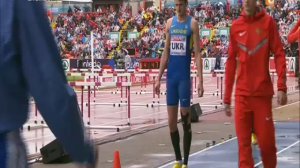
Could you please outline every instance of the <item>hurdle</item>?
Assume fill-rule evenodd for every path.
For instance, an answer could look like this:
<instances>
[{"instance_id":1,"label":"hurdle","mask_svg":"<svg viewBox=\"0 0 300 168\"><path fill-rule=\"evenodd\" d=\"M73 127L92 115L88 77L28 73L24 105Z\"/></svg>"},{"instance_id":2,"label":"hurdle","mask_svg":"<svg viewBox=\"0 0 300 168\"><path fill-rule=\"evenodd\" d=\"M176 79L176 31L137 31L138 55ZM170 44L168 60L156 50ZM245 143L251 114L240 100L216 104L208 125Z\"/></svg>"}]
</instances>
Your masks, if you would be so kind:
<instances>
[{"instance_id":1,"label":"hurdle","mask_svg":"<svg viewBox=\"0 0 300 168\"><path fill-rule=\"evenodd\" d=\"M118 83L119 82L99 82L99 84L98 82L99 86L104 87L117 87ZM91 102L90 105L107 105L116 106L116 103L103 103ZM87 107L88 105L88 103L84 103L86 104Z\"/></svg>"},{"instance_id":2,"label":"hurdle","mask_svg":"<svg viewBox=\"0 0 300 168\"><path fill-rule=\"evenodd\" d=\"M91 119L90 121L91 116L90 111L91 102L90 101L91 97L90 93L91 87L96 86L101 86L101 83L99 82L71 82L70 85L73 86L79 86L82 88L81 103L81 111L82 111L81 115L83 119L83 88L86 87L88 88L88 109L88 119L86 128L91 129L110 129L115 130L118 132L123 130L127 130L130 129L130 107L128 107L128 121L127 125L129 126L104 126L98 125L100 126L95 125L91 125ZM131 86L131 83L127 83L129 82L125 83L121 83L121 85L126 86ZM116 82L108 83L106 82L106 85L118 85ZM105 85L105 84L102 84L102 86ZM131 87L127 88L130 89L130 88Z\"/></svg>"},{"instance_id":3,"label":"hurdle","mask_svg":"<svg viewBox=\"0 0 300 168\"><path fill-rule=\"evenodd\" d=\"M101 87L121 87L121 91L115 91L114 94L121 93L121 102L119 103L96 103L94 100L94 103L89 103L92 105L110 105L115 107L128 106L127 101L123 99L123 87L120 85L118 85L114 82L124 82L123 78L125 78L125 82L130 81L132 82L134 80L129 80L133 77L138 77L143 78L147 76L152 77L153 81L153 89L151 93L151 91L135 92L135 94L153 94L153 98L152 103L131 103L131 106L140 106L153 107L155 103L159 104L160 95L166 95L166 92L161 92L157 99L155 96L155 78L156 78L158 74L157 75L158 70L153 70L149 71L148 69L146 70L139 70L139 72L146 72L149 74L139 73L135 74L129 73L126 71L122 69L123 70L116 70L116 72L122 72L118 74L114 73L115 74L103 74L102 78L101 76L100 78L100 82L102 84L98 86ZM218 96L219 94L219 90L215 90L212 92L205 92L204 95L209 95ZM197 83L196 79L197 75L196 73L192 73L196 71L192 71L191 75L192 81L192 82ZM110 81L114 81L107 85L105 85L106 81L104 78L110 78ZM210 74L203 74L203 76L213 77L212 76L214 75ZM101 94L101 92L105 93L113 93L110 91L99 91ZM214 77L223 77L223 74L218 74ZM128 91L126 88L126 93L125 97L127 98ZM192 95L196 95L197 93L196 94L197 91L193 92L192 91ZM134 94L134 92L129 92L130 94ZM222 90L221 92L221 100L222 98ZM224 71L219 71L222 72ZM87 102L86 105L88 104Z\"/></svg>"},{"instance_id":4,"label":"hurdle","mask_svg":"<svg viewBox=\"0 0 300 168\"><path fill-rule=\"evenodd\" d=\"M221 104L200 104L201 107L211 108L218 109L223 108L223 105ZM165 103L160 103L158 104L149 104L148 106L153 108L156 107L163 106L167 106L167 104ZM191 100L191 106L193 104Z\"/></svg>"},{"instance_id":5,"label":"hurdle","mask_svg":"<svg viewBox=\"0 0 300 168\"><path fill-rule=\"evenodd\" d=\"M222 84L223 86L223 80L225 72L225 70L214 70L212 75L213 77L217 77L217 89L219 89L219 85L222 89L223 88ZM221 94L221 98L222 100L222 96ZM221 77L221 82L220 80ZM222 94L222 91L221 92Z\"/></svg>"},{"instance_id":6,"label":"hurdle","mask_svg":"<svg viewBox=\"0 0 300 168\"><path fill-rule=\"evenodd\" d=\"M129 126L110 126L100 125L98 126L86 125L85 128L90 129L100 129L111 130L115 130L117 132L128 130L130 130L131 127Z\"/></svg>"},{"instance_id":7,"label":"hurdle","mask_svg":"<svg viewBox=\"0 0 300 168\"><path fill-rule=\"evenodd\" d=\"M99 82L99 74L93 73L85 73L85 81L90 82ZM93 102L95 102L96 94L96 86L97 88L96 84L94 87L93 85L93 92L94 90L93 96L94 94L93 98Z\"/></svg>"},{"instance_id":8,"label":"hurdle","mask_svg":"<svg viewBox=\"0 0 300 168\"><path fill-rule=\"evenodd\" d=\"M153 83L153 87L152 92L150 91L143 90L141 89L141 92L130 92L126 91L126 96L124 97L128 97L127 95L128 93L133 94L153 94L153 103L158 102L159 104L159 97L158 95L158 100L155 100L155 94L154 90L155 82L155 77L158 75L156 74L150 73L152 74L136 73L138 74L131 74L131 82L132 82L136 81L133 79L137 77L141 78L141 87L142 89L143 84L142 84L144 80L144 83L147 83L147 79L145 79L147 76L152 77L154 82ZM116 103L113 105L114 107L119 106L117 107L126 106L128 105L125 100L124 103L122 99L121 103ZM151 106L147 103L145 104L137 103L131 103L131 106L144 106L148 107ZM126 76L127 82L129 75L125 73L118 76ZM147 72L150 70L142 70L142 72ZM122 95L122 91L121 89L121 98L123 97ZM120 93L120 92L116 92L119 93ZM120 81L119 79L118 81Z\"/></svg>"},{"instance_id":9,"label":"hurdle","mask_svg":"<svg viewBox=\"0 0 300 168\"><path fill-rule=\"evenodd\" d=\"M223 86L224 72L226 71L222 70L215 70L216 74L213 74L213 77L217 77L217 89L219 89L219 86L220 85L220 95L221 100L223 100ZM220 83L221 84L219 84L219 81L220 79Z\"/></svg>"},{"instance_id":10,"label":"hurdle","mask_svg":"<svg viewBox=\"0 0 300 168\"><path fill-rule=\"evenodd\" d=\"M20 129L20 130L24 130L26 127L28 131L33 130L45 128L49 128L48 127L45 123L41 124L27 124L29 123L22 125Z\"/></svg>"},{"instance_id":11,"label":"hurdle","mask_svg":"<svg viewBox=\"0 0 300 168\"><path fill-rule=\"evenodd\" d=\"M69 84L74 87L75 86L80 86L81 88L81 111L82 111L81 115L83 118L83 103L84 105L83 98L84 98L83 93L84 87L87 87L88 89L88 115L90 119L90 93L91 95L90 91L90 87L92 86L99 85L99 82L70 82ZM91 121L88 121L88 126L90 122Z\"/></svg>"},{"instance_id":12,"label":"hurdle","mask_svg":"<svg viewBox=\"0 0 300 168\"><path fill-rule=\"evenodd\" d=\"M127 101L128 105L127 109L128 113L128 124L130 127L131 124L130 119L131 115L130 110L130 96L131 94L127 94ZM126 87L126 91L128 91L128 93L130 93L130 88L132 84L131 82L124 82L126 83L121 83L122 86Z\"/></svg>"},{"instance_id":13,"label":"hurdle","mask_svg":"<svg viewBox=\"0 0 300 168\"><path fill-rule=\"evenodd\" d=\"M201 107L207 107L217 109L223 108L223 105L221 104L200 104Z\"/></svg>"},{"instance_id":14,"label":"hurdle","mask_svg":"<svg viewBox=\"0 0 300 168\"><path fill-rule=\"evenodd\" d=\"M126 82L130 82L131 76L131 74L129 73L124 73L126 72L119 74L118 73L115 75L117 78L117 82L119 83ZM117 85L117 87L120 87L121 95L121 101L119 102L123 103L123 88L122 83L121 85ZM127 88L125 91L125 97L127 97L127 94L130 94L130 92L128 92ZM125 81L122 80L125 78ZM124 101L125 103L127 102L125 101Z\"/></svg>"},{"instance_id":15,"label":"hurdle","mask_svg":"<svg viewBox=\"0 0 300 168\"><path fill-rule=\"evenodd\" d=\"M217 89L211 92L204 92L204 95L206 95L219 96L219 92L220 92L221 98L222 100L222 95L223 89L222 87L223 83L223 79L224 75L222 74L217 74L216 76L212 76L214 75L207 73L209 74L205 73L207 74L203 74L203 77L217 77L217 78L217 82L219 78L221 78L221 90L219 90L218 85L219 85L218 82L217 83ZM191 89L194 90L195 88L195 91L192 91L192 95L196 95L198 94L197 91L197 81L196 83L197 74L192 71L191 76ZM193 86L194 83L194 88Z\"/></svg>"},{"instance_id":16,"label":"hurdle","mask_svg":"<svg viewBox=\"0 0 300 168\"><path fill-rule=\"evenodd\" d=\"M149 104L145 103L147 104L137 103L132 103L129 105L134 106L138 106L143 107L146 106L144 107L149 107ZM113 107L114 106L115 107L119 106L117 107L128 106L128 104L126 103L114 103Z\"/></svg>"},{"instance_id":17,"label":"hurdle","mask_svg":"<svg viewBox=\"0 0 300 168\"><path fill-rule=\"evenodd\" d=\"M98 82L102 83L111 82L117 82L117 76L115 74L111 73L107 73L108 71L104 71L107 72L105 73L99 74L99 78L100 78ZM101 93L107 93L114 94L118 94L118 88L117 91L107 91L99 90L96 92ZM101 87L117 87L115 86L98 86Z\"/></svg>"},{"instance_id":18,"label":"hurdle","mask_svg":"<svg viewBox=\"0 0 300 168\"><path fill-rule=\"evenodd\" d=\"M147 84L146 80L147 82L146 75L145 73L135 73L134 75L133 73L133 77L136 81L137 77L140 79L141 86L140 84L141 88L140 92L136 92L136 94L142 94L143 91L145 94L146 90L143 90L143 83L145 83L145 89L147 85L146 82Z\"/></svg>"},{"instance_id":19,"label":"hurdle","mask_svg":"<svg viewBox=\"0 0 300 168\"><path fill-rule=\"evenodd\" d=\"M28 123L24 124L19 128L22 130L24 130L24 128L27 128L27 130L38 129L42 128L46 128L47 126L41 117L40 123L39 124L38 117L38 109L36 104L33 98L31 96L29 99L29 105L33 105L34 107L34 119L32 124Z\"/></svg>"},{"instance_id":20,"label":"hurdle","mask_svg":"<svg viewBox=\"0 0 300 168\"><path fill-rule=\"evenodd\" d=\"M156 96L155 90L155 86L156 78L158 75L158 71L154 71L152 70L150 74L149 72L149 78L152 77L153 83L152 87L153 85L152 95L153 99L152 102L153 104L158 103L159 105L160 101L160 95L162 95L162 93L158 94L156 99L156 97L155 94ZM152 107L153 107L152 103L151 106Z\"/></svg>"},{"instance_id":21,"label":"hurdle","mask_svg":"<svg viewBox=\"0 0 300 168\"><path fill-rule=\"evenodd\" d=\"M215 91L208 92L204 92L204 95L219 96L219 90L213 90ZM198 95L197 91L196 89L193 93L193 95Z\"/></svg>"}]
</instances>

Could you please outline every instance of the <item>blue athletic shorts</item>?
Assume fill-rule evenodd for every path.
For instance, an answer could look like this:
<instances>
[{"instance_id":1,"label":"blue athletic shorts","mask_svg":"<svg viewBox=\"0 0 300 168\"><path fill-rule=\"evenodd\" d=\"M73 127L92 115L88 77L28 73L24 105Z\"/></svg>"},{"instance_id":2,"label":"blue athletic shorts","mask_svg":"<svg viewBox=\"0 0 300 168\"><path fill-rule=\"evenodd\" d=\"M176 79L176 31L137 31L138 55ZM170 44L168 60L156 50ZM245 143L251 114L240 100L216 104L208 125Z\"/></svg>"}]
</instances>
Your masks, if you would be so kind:
<instances>
[{"instance_id":1,"label":"blue athletic shorts","mask_svg":"<svg viewBox=\"0 0 300 168\"><path fill-rule=\"evenodd\" d=\"M27 156L25 147L24 142L23 142L19 131L13 131L15 132L1 133L0 134L0 168L28 168L27 160Z\"/></svg>"},{"instance_id":2,"label":"blue athletic shorts","mask_svg":"<svg viewBox=\"0 0 300 168\"><path fill-rule=\"evenodd\" d=\"M180 80L168 79L167 82L167 106L178 106L178 102L180 102L180 107L190 107L191 91L191 80Z\"/></svg>"}]
</instances>

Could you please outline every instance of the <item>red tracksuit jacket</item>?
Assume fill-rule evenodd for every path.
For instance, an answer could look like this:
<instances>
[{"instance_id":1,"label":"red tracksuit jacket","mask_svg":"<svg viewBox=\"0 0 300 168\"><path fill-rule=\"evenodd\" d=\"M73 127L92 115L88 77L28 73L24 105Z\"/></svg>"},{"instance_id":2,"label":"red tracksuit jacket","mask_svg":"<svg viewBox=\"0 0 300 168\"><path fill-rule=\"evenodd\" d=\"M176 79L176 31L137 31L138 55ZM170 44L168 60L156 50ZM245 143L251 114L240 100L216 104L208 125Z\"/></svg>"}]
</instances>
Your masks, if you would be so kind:
<instances>
[{"instance_id":1,"label":"red tracksuit jacket","mask_svg":"<svg viewBox=\"0 0 300 168\"><path fill-rule=\"evenodd\" d=\"M243 12L241 16L234 22L231 28L230 36L229 55L226 63L225 82L225 89L224 104L231 104L231 96L236 73L237 73L236 80L236 95L251 96L272 96L274 93L270 75L269 72L269 62L270 52L274 53L274 58L276 66L276 71L278 75L278 90L287 91L286 82L286 63L285 54L277 28L276 24L272 17L266 14L266 13L263 9L253 17L249 17Z\"/></svg>"},{"instance_id":2,"label":"red tracksuit jacket","mask_svg":"<svg viewBox=\"0 0 300 168\"><path fill-rule=\"evenodd\" d=\"M291 43L295 42L300 39L300 21L299 19L297 23L289 34L288 38L288 42Z\"/></svg>"}]
</instances>

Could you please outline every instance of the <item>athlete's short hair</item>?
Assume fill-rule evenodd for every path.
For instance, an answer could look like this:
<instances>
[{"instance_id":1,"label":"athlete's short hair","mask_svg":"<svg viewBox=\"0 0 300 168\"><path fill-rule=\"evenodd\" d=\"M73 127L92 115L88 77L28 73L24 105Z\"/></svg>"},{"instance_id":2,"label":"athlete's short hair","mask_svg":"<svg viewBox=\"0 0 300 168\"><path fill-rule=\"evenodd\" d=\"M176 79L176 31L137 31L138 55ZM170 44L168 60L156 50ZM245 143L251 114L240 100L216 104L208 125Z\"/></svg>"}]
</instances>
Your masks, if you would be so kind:
<instances>
[{"instance_id":1,"label":"athlete's short hair","mask_svg":"<svg viewBox=\"0 0 300 168\"><path fill-rule=\"evenodd\" d=\"M184 1L182 2L188 3L188 0L180 0L178 1Z\"/></svg>"}]
</instances>

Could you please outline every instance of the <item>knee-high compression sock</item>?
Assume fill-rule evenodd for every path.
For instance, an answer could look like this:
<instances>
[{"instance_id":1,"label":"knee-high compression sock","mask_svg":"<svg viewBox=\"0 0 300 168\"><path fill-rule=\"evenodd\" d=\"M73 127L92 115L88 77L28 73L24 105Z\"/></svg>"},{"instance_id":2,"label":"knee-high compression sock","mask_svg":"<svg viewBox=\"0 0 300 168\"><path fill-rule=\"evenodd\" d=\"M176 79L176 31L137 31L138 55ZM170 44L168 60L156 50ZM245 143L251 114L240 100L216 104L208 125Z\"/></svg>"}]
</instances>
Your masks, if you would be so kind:
<instances>
[{"instance_id":1,"label":"knee-high compression sock","mask_svg":"<svg viewBox=\"0 0 300 168\"><path fill-rule=\"evenodd\" d=\"M184 160L183 164L187 165L188 163L189 154L190 150L192 136L191 127L191 123L189 117L189 113L185 114L187 115L182 115L181 113L182 121L183 129L184 133L183 142L184 156Z\"/></svg>"},{"instance_id":2,"label":"knee-high compression sock","mask_svg":"<svg viewBox=\"0 0 300 168\"><path fill-rule=\"evenodd\" d=\"M176 132L171 132L170 135L171 135L171 139L175 154L176 158L177 161L181 161L182 159L180 147L180 138L178 130L174 131Z\"/></svg>"}]
</instances>

